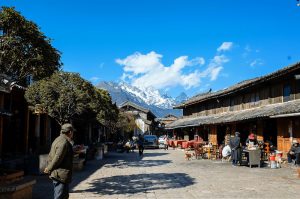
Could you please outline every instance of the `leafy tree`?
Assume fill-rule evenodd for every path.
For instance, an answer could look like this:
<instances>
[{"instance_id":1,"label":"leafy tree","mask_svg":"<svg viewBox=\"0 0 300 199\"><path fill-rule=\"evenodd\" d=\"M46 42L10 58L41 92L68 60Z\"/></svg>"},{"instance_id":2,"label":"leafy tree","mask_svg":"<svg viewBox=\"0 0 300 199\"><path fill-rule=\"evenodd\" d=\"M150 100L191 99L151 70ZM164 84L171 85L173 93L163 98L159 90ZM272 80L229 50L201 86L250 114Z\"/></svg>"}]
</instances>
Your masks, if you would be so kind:
<instances>
[{"instance_id":1,"label":"leafy tree","mask_svg":"<svg viewBox=\"0 0 300 199\"><path fill-rule=\"evenodd\" d=\"M98 99L100 99L98 102L102 105L101 109L98 111L97 116L97 120L103 125L110 129L111 132L114 133L117 131L118 127L117 122L118 122L119 110L115 103L114 105L108 92L104 90L98 89L99 95Z\"/></svg>"},{"instance_id":2,"label":"leafy tree","mask_svg":"<svg viewBox=\"0 0 300 199\"><path fill-rule=\"evenodd\" d=\"M24 84L24 79L30 76L35 80L39 80L52 74L56 71L60 69L61 64L60 59L60 54L51 44L51 40L45 36L34 22L26 20L20 13L14 10L14 8L2 7L0 15L0 72L10 76L14 81L18 81L19 84Z\"/></svg>"},{"instance_id":3,"label":"leafy tree","mask_svg":"<svg viewBox=\"0 0 300 199\"><path fill-rule=\"evenodd\" d=\"M95 100L95 90L94 86L90 83L81 78L79 74L74 73L60 72L56 72L50 77L36 82L30 86L26 89L25 97L29 104L34 105L34 106L38 104L48 113L48 115L57 120L58 124L62 124L69 121L76 116L88 111L94 111L95 116L98 110L94 108Z\"/></svg>"},{"instance_id":4,"label":"leafy tree","mask_svg":"<svg viewBox=\"0 0 300 199\"><path fill-rule=\"evenodd\" d=\"M136 126L135 119L133 115L129 113L125 112L120 112L118 117L118 121L117 126L119 129L123 129L126 132L132 132Z\"/></svg>"}]
</instances>

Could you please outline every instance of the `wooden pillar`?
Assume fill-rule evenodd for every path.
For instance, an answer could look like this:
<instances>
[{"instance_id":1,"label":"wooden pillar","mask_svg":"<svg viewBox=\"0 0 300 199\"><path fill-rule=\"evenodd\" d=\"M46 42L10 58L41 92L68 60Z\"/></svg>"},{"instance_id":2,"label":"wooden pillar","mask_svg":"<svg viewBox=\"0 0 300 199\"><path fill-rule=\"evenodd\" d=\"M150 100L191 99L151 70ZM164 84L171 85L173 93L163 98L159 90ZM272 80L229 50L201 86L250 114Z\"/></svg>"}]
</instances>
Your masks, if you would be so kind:
<instances>
[{"instance_id":1,"label":"wooden pillar","mask_svg":"<svg viewBox=\"0 0 300 199\"><path fill-rule=\"evenodd\" d=\"M4 117L0 116L0 160L2 156L2 152L3 140L3 118Z\"/></svg>"},{"instance_id":2,"label":"wooden pillar","mask_svg":"<svg viewBox=\"0 0 300 199\"><path fill-rule=\"evenodd\" d=\"M92 127L91 123L89 123L88 128L88 143L92 143Z\"/></svg>"},{"instance_id":3,"label":"wooden pillar","mask_svg":"<svg viewBox=\"0 0 300 199\"><path fill-rule=\"evenodd\" d=\"M35 141L36 151L34 152L38 153L39 152L40 144L40 114L37 114L35 120L36 118L35 123L35 137L36 143Z\"/></svg>"},{"instance_id":4,"label":"wooden pillar","mask_svg":"<svg viewBox=\"0 0 300 199\"><path fill-rule=\"evenodd\" d=\"M29 150L29 134L30 118L30 113L29 109L26 110L26 114L25 119L26 119L25 134L24 139L25 145L25 153L28 154Z\"/></svg>"},{"instance_id":5,"label":"wooden pillar","mask_svg":"<svg viewBox=\"0 0 300 199\"><path fill-rule=\"evenodd\" d=\"M256 129L257 133L256 131L257 135L257 140L259 141L263 141L264 139L263 134L264 124L262 120L258 120L260 121L257 121L257 131Z\"/></svg>"},{"instance_id":6,"label":"wooden pillar","mask_svg":"<svg viewBox=\"0 0 300 199\"><path fill-rule=\"evenodd\" d=\"M50 147L51 143L51 136L52 138L51 134L52 132L51 125L51 120L49 116L47 115L46 114L45 123L45 140L46 146Z\"/></svg>"},{"instance_id":7,"label":"wooden pillar","mask_svg":"<svg viewBox=\"0 0 300 199\"><path fill-rule=\"evenodd\" d=\"M210 132L208 137L209 141L209 143L212 143L214 145L218 144L217 141L217 129L215 125L211 125L213 126L210 126Z\"/></svg>"},{"instance_id":8,"label":"wooden pillar","mask_svg":"<svg viewBox=\"0 0 300 199\"><path fill-rule=\"evenodd\" d=\"M3 117L1 114L0 119L0 160L2 156L3 137ZM3 108L4 106L4 96L2 92L0 95L0 108Z\"/></svg>"}]
</instances>

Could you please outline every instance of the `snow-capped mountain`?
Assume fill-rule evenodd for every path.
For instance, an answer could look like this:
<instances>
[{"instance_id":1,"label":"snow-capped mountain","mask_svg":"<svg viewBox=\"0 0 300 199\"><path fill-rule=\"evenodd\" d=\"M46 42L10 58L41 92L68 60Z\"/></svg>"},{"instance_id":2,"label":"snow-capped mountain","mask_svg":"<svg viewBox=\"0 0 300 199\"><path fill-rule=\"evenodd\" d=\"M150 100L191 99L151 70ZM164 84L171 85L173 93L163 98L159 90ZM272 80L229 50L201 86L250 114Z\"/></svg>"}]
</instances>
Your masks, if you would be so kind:
<instances>
[{"instance_id":1,"label":"snow-capped mountain","mask_svg":"<svg viewBox=\"0 0 300 199\"><path fill-rule=\"evenodd\" d=\"M176 110L172 109L173 106L187 99L186 93L182 93L175 99L167 95L168 94L161 95L159 91L153 88L139 88L128 84L124 82L117 83L113 82L100 82L97 87L107 90L110 94L112 98L113 102L114 102L118 105L122 104L123 102L130 101L138 105L151 110L157 117L163 117L166 115L171 114L179 116L183 115L181 110Z\"/></svg>"}]
</instances>

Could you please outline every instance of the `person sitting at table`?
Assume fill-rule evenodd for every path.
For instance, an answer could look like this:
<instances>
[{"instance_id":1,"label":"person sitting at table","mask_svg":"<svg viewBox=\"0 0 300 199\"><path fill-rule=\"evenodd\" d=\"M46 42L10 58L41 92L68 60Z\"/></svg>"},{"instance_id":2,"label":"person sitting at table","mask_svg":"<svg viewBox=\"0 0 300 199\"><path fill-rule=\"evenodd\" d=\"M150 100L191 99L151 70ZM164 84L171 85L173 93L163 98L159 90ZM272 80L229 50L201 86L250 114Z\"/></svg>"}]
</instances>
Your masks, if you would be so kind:
<instances>
[{"instance_id":1,"label":"person sitting at table","mask_svg":"<svg viewBox=\"0 0 300 199\"><path fill-rule=\"evenodd\" d=\"M256 139L254 134L252 133L250 133L246 141L246 146L249 148L251 148L258 145L257 139Z\"/></svg>"},{"instance_id":2,"label":"person sitting at table","mask_svg":"<svg viewBox=\"0 0 300 199\"><path fill-rule=\"evenodd\" d=\"M272 136L268 136L270 137L265 141L265 144L268 143L269 149L271 151L275 151L276 150L276 146L274 146L273 141L271 140L273 140Z\"/></svg>"},{"instance_id":3,"label":"person sitting at table","mask_svg":"<svg viewBox=\"0 0 300 199\"><path fill-rule=\"evenodd\" d=\"M241 149L240 134L239 132L235 132L235 137L231 138L230 141L230 147L232 151L231 154L232 160L232 164L233 166L237 166L238 161L241 165Z\"/></svg>"},{"instance_id":4,"label":"person sitting at table","mask_svg":"<svg viewBox=\"0 0 300 199\"><path fill-rule=\"evenodd\" d=\"M292 145L288 153L287 154L288 159L288 163L292 163L292 160L295 160L295 164L299 166L300 166L300 146L297 140L294 139L292 142Z\"/></svg>"},{"instance_id":5,"label":"person sitting at table","mask_svg":"<svg viewBox=\"0 0 300 199\"><path fill-rule=\"evenodd\" d=\"M229 145L227 145L223 147L222 152L222 160L228 160L231 156L231 149Z\"/></svg>"}]
</instances>

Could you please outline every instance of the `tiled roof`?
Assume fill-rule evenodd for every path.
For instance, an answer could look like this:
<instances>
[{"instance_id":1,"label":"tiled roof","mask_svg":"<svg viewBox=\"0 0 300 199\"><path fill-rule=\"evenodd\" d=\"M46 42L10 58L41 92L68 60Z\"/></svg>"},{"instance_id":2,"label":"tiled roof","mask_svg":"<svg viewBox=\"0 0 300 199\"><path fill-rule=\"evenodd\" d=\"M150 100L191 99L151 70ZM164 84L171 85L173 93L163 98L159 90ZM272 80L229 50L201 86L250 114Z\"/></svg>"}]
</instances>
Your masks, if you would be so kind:
<instances>
[{"instance_id":1,"label":"tiled roof","mask_svg":"<svg viewBox=\"0 0 300 199\"><path fill-rule=\"evenodd\" d=\"M297 113L300 113L300 100L295 100L287 102L274 104L273 104L255 108L245 110L228 112L219 114L215 114L206 116L191 117L183 118L177 120L165 126L168 129L173 129L182 127L195 126L205 125L212 124L219 124L247 120L259 118L266 118L278 115Z\"/></svg>"},{"instance_id":2,"label":"tiled roof","mask_svg":"<svg viewBox=\"0 0 300 199\"><path fill-rule=\"evenodd\" d=\"M270 80L284 75L292 71L296 70L300 68L300 62L297 63L289 66L288 66L270 74L263 76L243 81L232 86L228 88L214 92L211 92L199 94L178 105L174 106L174 108L184 108L185 106L197 103L203 101L231 94L240 90L245 89L250 87Z\"/></svg>"}]
</instances>

